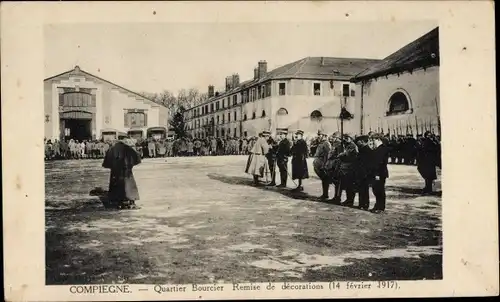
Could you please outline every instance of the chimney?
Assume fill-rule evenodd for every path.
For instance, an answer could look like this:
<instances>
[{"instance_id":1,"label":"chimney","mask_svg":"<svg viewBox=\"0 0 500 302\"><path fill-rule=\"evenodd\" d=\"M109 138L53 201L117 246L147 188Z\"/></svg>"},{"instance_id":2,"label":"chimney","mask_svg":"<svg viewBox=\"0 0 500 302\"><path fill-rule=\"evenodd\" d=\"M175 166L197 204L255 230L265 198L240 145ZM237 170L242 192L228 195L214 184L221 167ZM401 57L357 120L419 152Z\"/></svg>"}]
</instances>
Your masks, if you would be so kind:
<instances>
[{"instance_id":1,"label":"chimney","mask_svg":"<svg viewBox=\"0 0 500 302\"><path fill-rule=\"evenodd\" d=\"M321 66L324 66L324 57L321 57Z\"/></svg>"},{"instance_id":2,"label":"chimney","mask_svg":"<svg viewBox=\"0 0 500 302\"><path fill-rule=\"evenodd\" d=\"M225 82L226 83L225 86L225 91L227 91L231 90L232 83L230 82L232 82L232 78L229 76L227 76Z\"/></svg>"},{"instance_id":3,"label":"chimney","mask_svg":"<svg viewBox=\"0 0 500 302\"><path fill-rule=\"evenodd\" d=\"M215 93L214 95L214 87L213 85L209 85L208 88L208 96L209 98L214 97Z\"/></svg>"},{"instance_id":4,"label":"chimney","mask_svg":"<svg viewBox=\"0 0 500 302\"><path fill-rule=\"evenodd\" d=\"M267 62L264 60L260 60L258 64L258 77L259 79L264 77L267 73Z\"/></svg>"},{"instance_id":5,"label":"chimney","mask_svg":"<svg viewBox=\"0 0 500 302\"><path fill-rule=\"evenodd\" d=\"M233 88L234 88L238 87L240 83L239 74L233 74L232 76L232 80Z\"/></svg>"},{"instance_id":6,"label":"chimney","mask_svg":"<svg viewBox=\"0 0 500 302\"><path fill-rule=\"evenodd\" d=\"M258 67L254 68L254 80L257 79L258 79L258 68L256 68Z\"/></svg>"}]
</instances>

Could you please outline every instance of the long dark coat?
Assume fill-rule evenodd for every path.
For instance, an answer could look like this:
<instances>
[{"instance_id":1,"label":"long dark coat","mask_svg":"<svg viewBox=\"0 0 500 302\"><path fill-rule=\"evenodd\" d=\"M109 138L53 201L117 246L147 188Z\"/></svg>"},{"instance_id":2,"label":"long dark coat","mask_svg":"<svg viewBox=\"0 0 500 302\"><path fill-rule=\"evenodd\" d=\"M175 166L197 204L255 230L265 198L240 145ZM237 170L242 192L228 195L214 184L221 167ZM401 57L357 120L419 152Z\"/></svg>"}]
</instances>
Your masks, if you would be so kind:
<instances>
[{"instance_id":1,"label":"long dark coat","mask_svg":"<svg viewBox=\"0 0 500 302\"><path fill-rule=\"evenodd\" d=\"M435 180L437 177L436 170L436 166L440 164L439 161L439 146L435 142L428 138L424 138L420 143L418 148L417 159L417 168L419 172L424 179Z\"/></svg>"},{"instance_id":2,"label":"long dark coat","mask_svg":"<svg viewBox=\"0 0 500 302\"><path fill-rule=\"evenodd\" d=\"M292 169L292 180L299 179L305 179L309 178L308 169L306 159L308 154L308 150L307 143L302 139L298 139L294 144L291 149L292 161L291 159Z\"/></svg>"},{"instance_id":3,"label":"long dark coat","mask_svg":"<svg viewBox=\"0 0 500 302\"><path fill-rule=\"evenodd\" d=\"M317 146L315 154L315 159L313 162L313 166L314 170L318 177L322 180L327 180L328 176L326 172L325 165L329 155L331 148L330 143L327 141L323 141Z\"/></svg>"},{"instance_id":4,"label":"long dark coat","mask_svg":"<svg viewBox=\"0 0 500 302\"><path fill-rule=\"evenodd\" d=\"M139 200L139 195L136 183L133 175L132 168L137 164L141 163L141 159L138 153L131 147L122 142L118 142L108 150L105 156L102 166L111 170L110 176L108 198L110 203L119 203L125 201L132 201Z\"/></svg>"}]
</instances>

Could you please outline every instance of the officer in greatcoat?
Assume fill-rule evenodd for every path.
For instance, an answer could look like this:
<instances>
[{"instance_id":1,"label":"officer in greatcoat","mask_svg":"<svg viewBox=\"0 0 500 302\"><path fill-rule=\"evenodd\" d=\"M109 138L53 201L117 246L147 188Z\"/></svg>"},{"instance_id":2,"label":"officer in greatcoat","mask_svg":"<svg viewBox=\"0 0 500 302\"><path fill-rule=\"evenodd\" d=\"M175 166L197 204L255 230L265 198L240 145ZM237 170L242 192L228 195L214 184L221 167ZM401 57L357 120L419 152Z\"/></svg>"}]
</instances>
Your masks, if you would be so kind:
<instances>
[{"instance_id":1,"label":"officer in greatcoat","mask_svg":"<svg viewBox=\"0 0 500 302\"><path fill-rule=\"evenodd\" d=\"M356 181L355 172L356 164L358 153L358 149L352 138L348 135L344 133L343 142L343 150L338 156L340 163L340 189L346 191L346 200L341 204L344 206L352 206L354 202Z\"/></svg>"},{"instance_id":2,"label":"officer in greatcoat","mask_svg":"<svg viewBox=\"0 0 500 302\"><path fill-rule=\"evenodd\" d=\"M271 133L268 131L263 131L259 136L255 142L250 152L246 166L245 171L247 173L253 175L253 179L254 185L259 185L259 178L264 177L264 174L268 168L268 164L267 160L265 156L269 150L269 146L267 143L267 138Z\"/></svg>"},{"instance_id":3,"label":"officer in greatcoat","mask_svg":"<svg viewBox=\"0 0 500 302\"><path fill-rule=\"evenodd\" d=\"M380 134L374 134L371 138L374 147L372 160L373 164L372 170L373 176L372 191L376 198L376 202L371 212L375 213L379 213L385 211L386 199L386 190L385 188L386 180L389 176L387 165L388 165L389 154L389 150L387 146L382 142L382 138Z\"/></svg>"},{"instance_id":4,"label":"officer in greatcoat","mask_svg":"<svg viewBox=\"0 0 500 302\"><path fill-rule=\"evenodd\" d=\"M286 187L287 183L288 175L288 157L290 156L291 148L291 143L287 136L287 130L279 130L278 137L279 141L276 156L276 160L280 175L280 184L276 187Z\"/></svg>"},{"instance_id":5,"label":"officer in greatcoat","mask_svg":"<svg viewBox=\"0 0 500 302\"><path fill-rule=\"evenodd\" d=\"M301 130L297 130L295 134L296 135L296 139L291 149L292 161L291 160L292 168L292 180L298 179L298 186L293 191L303 191L302 180L309 178L308 168L307 165L308 149L307 144L303 137L304 132Z\"/></svg>"},{"instance_id":6,"label":"officer in greatcoat","mask_svg":"<svg viewBox=\"0 0 500 302\"><path fill-rule=\"evenodd\" d=\"M358 147L359 152L357 160L356 171L357 187L359 195L359 203L358 208L364 210L369 210L369 189L371 184L373 183L374 175L373 169L374 165L373 150L370 146L369 141L370 141L370 137L366 135L363 135L356 138L356 143Z\"/></svg>"},{"instance_id":7,"label":"officer in greatcoat","mask_svg":"<svg viewBox=\"0 0 500 302\"><path fill-rule=\"evenodd\" d=\"M276 163L278 144L273 138L269 135L267 142L269 146L269 150L267 154L266 153L266 157L268 161L269 170L271 175L271 182L267 185L270 186L276 186L276 181L275 183L276 177Z\"/></svg>"},{"instance_id":8,"label":"officer in greatcoat","mask_svg":"<svg viewBox=\"0 0 500 302\"><path fill-rule=\"evenodd\" d=\"M313 166L314 170L317 175L321 180L322 184L322 194L320 198L323 200L328 200L329 196L329 186L331 181L327 174L325 167L326 162L331 149L331 146L327 139L327 134L320 130L318 133L318 140L317 138L318 144L314 156L315 158L313 162Z\"/></svg>"},{"instance_id":9,"label":"officer in greatcoat","mask_svg":"<svg viewBox=\"0 0 500 302\"><path fill-rule=\"evenodd\" d=\"M432 134L428 130L424 135L418 145L417 158L417 167L418 171L424 180L425 182L425 186L423 189L423 193L426 194L432 193L434 180L437 179L436 167L440 164L440 155L439 146L436 141L432 139Z\"/></svg>"}]
</instances>

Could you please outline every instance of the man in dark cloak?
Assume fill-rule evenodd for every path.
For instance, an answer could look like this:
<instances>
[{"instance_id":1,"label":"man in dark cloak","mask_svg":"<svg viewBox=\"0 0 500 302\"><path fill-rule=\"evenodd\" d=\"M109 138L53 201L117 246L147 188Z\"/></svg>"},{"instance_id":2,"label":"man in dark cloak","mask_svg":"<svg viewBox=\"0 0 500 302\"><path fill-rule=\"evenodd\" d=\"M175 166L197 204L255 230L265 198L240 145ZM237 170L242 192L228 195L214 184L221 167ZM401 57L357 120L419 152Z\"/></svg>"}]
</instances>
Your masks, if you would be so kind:
<instances>
[{"instance_id":1,"label":"man in dark cloak","mask_svg":"<svg viewBox=\"0 0 500 302\"><path fill-rule=\"evenodd\" d=\"M109 185L108 198L107 207L128 208L137 208L135 205L135 201L140 199L136 183L132 171L133 167L141 163L141 159L138 153L131 146L131 140L127 139L117 141L107 152L102 165L105 168L111 169Z\"/></svg>"},{"instance_id":2,"label":"man in dark cloak","mask_svg":"<svg viewBox=\"0 0 500 302\"><path fill-rule=\"evenodd\" d=\"M291 149L292 161L291 159L292 169L292 180L298 179L298 186L293 191L303 191L302 180L309 178L307 162L306 160L308 155L308 149L307 144L303 138L304 133L301 129L296 132L296 139Z\"/></svg>"}]
</instances>

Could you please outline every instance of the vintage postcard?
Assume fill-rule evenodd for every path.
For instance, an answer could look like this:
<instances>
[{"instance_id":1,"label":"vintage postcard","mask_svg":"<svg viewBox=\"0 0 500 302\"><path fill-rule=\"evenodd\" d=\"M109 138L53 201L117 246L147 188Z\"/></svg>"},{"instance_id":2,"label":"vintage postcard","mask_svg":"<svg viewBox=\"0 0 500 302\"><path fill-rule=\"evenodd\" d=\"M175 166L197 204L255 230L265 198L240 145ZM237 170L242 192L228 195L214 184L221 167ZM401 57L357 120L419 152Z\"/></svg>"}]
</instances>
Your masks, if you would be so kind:
<instances>
[{"instance_id":1,"label":"vintage postcard","mask_svg":"<svg viewBox=\"0 0 500 302\"><path fill-rule=\"evenodd\" d=\"M477 296L498 296L498 206L496 168L496 113L494 3L485 1L319 2L142 2L5 3L1 5L3 220L5 293L7 301L181 300L311 298Z\"/></svg>"}]
</instances>

